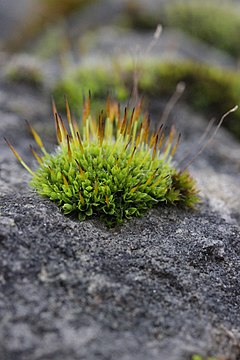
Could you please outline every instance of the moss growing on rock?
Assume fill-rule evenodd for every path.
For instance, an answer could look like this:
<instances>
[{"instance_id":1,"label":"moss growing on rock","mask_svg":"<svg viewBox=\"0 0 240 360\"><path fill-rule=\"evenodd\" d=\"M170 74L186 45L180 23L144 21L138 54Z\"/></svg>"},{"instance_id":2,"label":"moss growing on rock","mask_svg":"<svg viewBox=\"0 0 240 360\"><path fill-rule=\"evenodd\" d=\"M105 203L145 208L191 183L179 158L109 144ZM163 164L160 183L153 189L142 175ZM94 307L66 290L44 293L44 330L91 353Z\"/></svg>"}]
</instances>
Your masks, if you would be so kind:
<instances>
[{"instance_id":1,"label":"moss growing on rock","mask_svg":"<svg viewBox=\"0 0 240 360\"><path fill-rule=\"evenodd\" d=\"M117 103L107 100L106 110L97 119L92 116L90 110L90 99L86 100L83 111L82 131L79 129L77 123L72 121L67 101L66 103L67 115L69 131L68 132L54 105L57 138L59 145L54 154L48 154L39 136L30 125L30 129L44 156L39 156L32 147L32 152L39 163L39 168L34 172L26 165L13 147L8 144L21 164L32 174L31 186L36 189L39 194L45 196L58 203L65 214L76 214L80 220L97 216L110 226L135 216L142 216L148 209L160 204L177 204L191 207L199 200L197 194L194 181L190 176L187 170L181 171L176 169L173 164L173 158L179 143L179 138L173 127L169 134L165 134L162 125L150 135L149 115L142 112L140 103L132 110L126 108L122 112Z\"/></svg>"}]
</instances>

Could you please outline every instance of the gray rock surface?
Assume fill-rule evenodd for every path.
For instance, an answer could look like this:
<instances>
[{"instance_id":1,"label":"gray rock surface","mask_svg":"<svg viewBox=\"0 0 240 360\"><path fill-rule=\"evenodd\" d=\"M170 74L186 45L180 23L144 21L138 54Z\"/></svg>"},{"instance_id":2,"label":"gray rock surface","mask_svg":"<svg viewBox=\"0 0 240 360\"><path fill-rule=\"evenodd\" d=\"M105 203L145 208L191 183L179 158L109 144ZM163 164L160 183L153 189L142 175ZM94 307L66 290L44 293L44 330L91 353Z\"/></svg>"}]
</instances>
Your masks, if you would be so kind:
<instances>
[{"instance_id":1,"label":"gray rock surface","mask_svg":"<svg viewBox=\"0 0 240 360\"><path fill-rule=\"evenodd\" d=\"M54 205L27 191L21 194L6 195L1 200L1 319L0 335L1 343L1 359L187 359L193 353L214 353L230 355L230 359L236 359L239 354L239 254L240 233L238 227L228 224L218 215L204 209L202 214L162 208L151 211L141 220L132 220L121 228L106 230L96 221L80 223L64 217Z\"/></svg>"}]
</instances>

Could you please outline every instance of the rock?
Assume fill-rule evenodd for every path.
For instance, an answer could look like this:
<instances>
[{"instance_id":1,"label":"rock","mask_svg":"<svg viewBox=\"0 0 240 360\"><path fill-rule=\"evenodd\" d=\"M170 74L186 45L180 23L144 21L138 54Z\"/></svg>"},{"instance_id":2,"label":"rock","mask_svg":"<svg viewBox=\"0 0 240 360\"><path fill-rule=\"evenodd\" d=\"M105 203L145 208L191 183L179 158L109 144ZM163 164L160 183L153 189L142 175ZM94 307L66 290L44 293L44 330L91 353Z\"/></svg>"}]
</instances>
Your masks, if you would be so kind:
<instances>
[{"instance_id":1,"label":"rock","mask_svg":"<svg viewBox=\"0 0 240 360\"><path fill-rule=\"evenodd\" d=\"M1 324L0 331L2 359L16 358L35 359L45 358L58 359L106 359L110 356L114 359L185 359L193 353L216 353L237 359L238 350L233 341L238 341L239 317L239 249L240 233L238 227L228 223L217 214L205 208L195 212L163 207L151 211L142 219L134 219L120 228L108 230L96 221L79 222L62 215L55 205L46 200L40 199L33 193L27 191L21 194L6 195L1 198L1 307ZM233 339L229 339L229 333L235 333Z\"/></svg>"}]
</instances>

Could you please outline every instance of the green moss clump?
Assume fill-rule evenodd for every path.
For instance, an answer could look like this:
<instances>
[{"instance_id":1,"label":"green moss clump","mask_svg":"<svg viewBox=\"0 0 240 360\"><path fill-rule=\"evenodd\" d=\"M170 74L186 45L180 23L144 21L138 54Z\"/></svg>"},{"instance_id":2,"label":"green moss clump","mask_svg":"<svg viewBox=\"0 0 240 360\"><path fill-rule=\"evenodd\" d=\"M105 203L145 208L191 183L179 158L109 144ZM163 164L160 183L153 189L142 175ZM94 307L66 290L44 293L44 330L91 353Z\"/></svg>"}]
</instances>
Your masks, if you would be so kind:
<instances>
[{"instance_id":1,"label":"green moss clump","mask_svg":"<svg viewBox=\"0 0 240 360\"><path fill-rule=\"evenodd\" d=\"M54 107L54 109L59 146L54 154L48 154L45 149L40 138L34 129L30 128L35 139L44 154L41 158L32 148L33 154L39 163L39 168L34 172L26 165L16 151L9 145L18 159L32 175L31 185L40 195L45 196L58 203L65 214L75 214L81 220L95 216L99 218L110 226L123 223L124 219L129 219L134 216L142 216L148 209L160 204L170 204L192 206L199 200L194 180L190 176L187 170L179 171L173 166L173 157L178 147L179 139L173 127L168 135L164 134L161 126L155 133L149 134L150 124L148 114L143 114L140 103L132 110L126 108L122 114L117 103L107 101L106 111L96 120L90 113L90 102L88 98L84 106L82 131L80 131L77 124L71 120L70 110L67 103L67 116L69 128L69 133Z\"/></svg>"},{"instance_id":2,"label":"green moss clump","mask_svg":"<svg viewBox=\"0 0 240 360\"><path fill-rule=\"evenodd\" d=\"M142 65L139 86L140 91L146 96L154 97L167 96L171 96L178 82L183 81L186 83L186 91L183 99L196 110L207 113L209 117L214 116L220 116L235 105L239 104L240 94L240 75L236 72L227 70L223 70L210 66L184 61L183 62L167 63L157 63L155 62ZM82 97L82 92L86 92L91 88L95 97L100 101L99 107L102 108L102 101L106 94L106 89L111 89L119 100L126 100L131 94L132 88L133 70L127 65L120 76L118 72L113 72L112 70L83 68L70 75L66 75L55 87L53 91L54 97L61 110L64 110L64 104L63 93L67 95L75 112L79 115L79 101ZM228 120L223 123L236 137L240 138L240 115L237 111Z\"/></svg>"},{"instance_id":3,"label":"green moss clump","mask_svg":"<svg viewBox=\"0 0 240 360\"><path fill-rule=\"evenodd\" d=\"M212 1L205 1L189 0L191 1L178 2L174 2L166 6L165 13L165 25L177 27L189 33L190 35L200 39L212 45L229 53L235 57L239 57L240 53L240 44L239 40L240 24L240 12L236 10L236 3L229 3L211 0Z\"/></svg>"}]
</instances>

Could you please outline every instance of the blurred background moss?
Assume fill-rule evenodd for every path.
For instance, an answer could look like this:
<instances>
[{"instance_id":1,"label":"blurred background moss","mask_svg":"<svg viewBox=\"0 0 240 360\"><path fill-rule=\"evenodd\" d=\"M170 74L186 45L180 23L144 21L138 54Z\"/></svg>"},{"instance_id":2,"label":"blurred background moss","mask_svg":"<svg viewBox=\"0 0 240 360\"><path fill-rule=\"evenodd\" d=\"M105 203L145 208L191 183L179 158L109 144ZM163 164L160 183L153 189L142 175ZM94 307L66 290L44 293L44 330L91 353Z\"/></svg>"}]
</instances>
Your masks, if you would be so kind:
<instances>
[{"instance_id":1,"label":"blurred background moss","mask_svg":"<svg viewBox=\"0 0 240 360\"><path fill-rule=\"evenodd\" d=\"M240 94L240 76L237 77L234 71L223 71L221 69L188 61L183 61L179 62L147 62L143 64L139 81L139 88L140 94L144 94L147 99L167 99L173 94L178 83L183 82L186 84L186 90L181 100L186 102L196 110L204 113L211 117L220 117L228 109L232 108L239 102ZM94 98L98 105L98 109L104 108L105 99L107 94L117 98L119 102L128 100L132 96L134 77L134 69L128 64L122 66L121 73L115 72L114 67L110 68L102 68L81 67L66 75L60 81L55 84L53 91L54 97L60 110L64 112L65 106L63 94L66 94L76 115L80 115L79 111L81 107L79 105L84 93L87 94L90 88ZM223 124L240 139L240 113L237 112Z\"/></svg>"},{"instance_id":2,"label":"blurred background moss","mask_svg":"<svg viewBox=\"0 0 240 360\"><path fill-rule=\"evenodd\" d=\"M156 7L154 10L144 13L142 8L139 6L139 2L135 0L126 2L127 25L139 30L145 30L154 29L158 21L165 26L171 28L177 28L205 42L229 53L233 56L239 58L240 54L240 44L239 40L240 22L240 12L239 3L232 1L213 0L209 1L205 0L200 1L196 0L185 0L178 1L174 0L166 2L163 6Z\"/></svg>"},{"instance_id":3,"label":"blurred background moss","mask_svg":"<svg viewBox=\"0 0 240 360\"><path fill-rule=\"evenodd\" d=\"M166 99L173 93L177 83L183 80L187 86L183 101L198 111L205 113L208 117L219 116L240 102L240 78L239 67L240 45L239 39L240 25L240 10L238 2L222 0L201 1L193 0L170 1L158 0L126 0L122 1L112 0L17 0L0 0L0 48L14 58L5 66L4 73L5 79L10 83L27 83L34 87L43 88L55 97L59 107L63 109L64 95L67 95L75 113L79 115L83 95L91 91L97 102L96 108L100 108L108 92L121 101L127 101L132 96L135 67L128 64L135 62L140 69L137 81L139 92L149 98L161 98ZM154 30L160 22L163 26L163 34L159 41L164 43L171 33L169 44L162 47L152 57L151 48ZM224 125L240 139L240 116L237 111ZM209 62L203 50L202 44L211 52L214 61ZM130 50L121 46L119 40L123 38L130 41ZM200 42L192 43L185 34ZM141 41L148 37L148 45ZM20 61L16 57L16 53L20 53ZM180 45L180 32L183 40ZM177 49L173 54L172 48ZM31 55L36 59L30 60ZM23 51L27 56L22 56ZM194 54L191 58L188 54ZM40 59L41 65L37 64Z\"/></svg>"}]
</instances>

